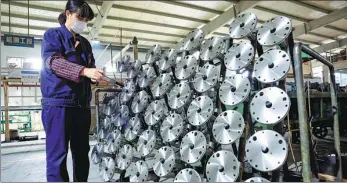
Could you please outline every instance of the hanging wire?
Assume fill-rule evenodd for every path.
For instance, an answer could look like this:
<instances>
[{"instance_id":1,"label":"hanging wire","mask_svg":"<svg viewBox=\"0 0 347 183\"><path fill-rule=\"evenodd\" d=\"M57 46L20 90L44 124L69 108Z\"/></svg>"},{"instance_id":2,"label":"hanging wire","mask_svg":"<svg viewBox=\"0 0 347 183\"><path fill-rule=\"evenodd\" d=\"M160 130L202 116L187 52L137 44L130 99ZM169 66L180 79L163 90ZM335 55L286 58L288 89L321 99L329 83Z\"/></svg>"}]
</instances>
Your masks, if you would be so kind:
<instances>
[{"instance_id":1,"label":"hanging wire","mask_svg":"<svg viewBox=\"0 0 347 183\"><path fill-rule=\"evenodd\" d=\"M98 11L102 18L103 18L103 16L99 9L97 5L97 2L94 0L95 5Z\"/></svg>"}]
</instances>

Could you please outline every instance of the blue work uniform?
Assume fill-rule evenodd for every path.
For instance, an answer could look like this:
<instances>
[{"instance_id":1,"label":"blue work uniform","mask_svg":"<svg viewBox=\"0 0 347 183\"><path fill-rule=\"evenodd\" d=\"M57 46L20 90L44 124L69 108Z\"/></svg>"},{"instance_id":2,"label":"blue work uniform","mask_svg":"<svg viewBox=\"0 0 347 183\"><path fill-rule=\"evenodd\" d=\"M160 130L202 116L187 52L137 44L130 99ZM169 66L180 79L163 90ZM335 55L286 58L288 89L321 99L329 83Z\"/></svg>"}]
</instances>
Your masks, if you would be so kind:
<instances>
[{"instance_id":1,"label":"blue work uniform","mask_svg":"<svg viewBox=\"0 0 347 183\"><path fill-rule=\"evenodd\" d=\"M89 144L89 132L91 120L90 102L92 97L91 86L91 80L85 77L81 78L80 82L76 82L57 76L51 68L47 67L46 59L55 54L61 54L67 61L90 68L95 67L95 61L92 53L92 49L89 41L77 34L76 39L81 43L75 49L75 41L71 32L63 24L61 27L48 29L45 33L43 38L41 51L42 55L41 85L42 99L42 119L46 135L46 155L47 167L46 171L47 181L60 182L69 180L66 164L69 144L70 144L73 161L73 181L83 182L87 181L89 172L89 159L88 154L90 149Z\"/></svg>"}]
</instances>

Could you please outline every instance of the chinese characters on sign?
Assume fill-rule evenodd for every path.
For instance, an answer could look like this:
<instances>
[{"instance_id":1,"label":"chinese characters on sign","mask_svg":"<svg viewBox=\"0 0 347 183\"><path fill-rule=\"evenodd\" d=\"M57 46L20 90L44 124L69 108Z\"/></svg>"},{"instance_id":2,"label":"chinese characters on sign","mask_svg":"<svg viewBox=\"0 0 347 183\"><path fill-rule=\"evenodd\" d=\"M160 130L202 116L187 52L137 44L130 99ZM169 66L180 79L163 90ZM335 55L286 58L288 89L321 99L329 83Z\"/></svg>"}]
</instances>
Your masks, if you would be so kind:
<instances>
[{"instance_id":1,"label":"chinese characters on sign","mask_svg":"<svg viewBox=\"0 0 347 183\"><path fill-rule=\"evenodd\" d=\"M39 78L40 72L38 71L21 71L21 79L23 83L36 83L40 82L40 76Z\"/></svg>"},{"instance_id":2,"label":"chinese characters on sign","mask_svg":"<svg viewBox=\"0 0 347 183\"><path fill-rule=\"evenodd\" d=\"M12 46L27 47L34 47L34 37L24 36L17 35L13 35L5 34L4 37L4 41L5 39L4 45L8 46Z\"/></svg>"}]
</instances>

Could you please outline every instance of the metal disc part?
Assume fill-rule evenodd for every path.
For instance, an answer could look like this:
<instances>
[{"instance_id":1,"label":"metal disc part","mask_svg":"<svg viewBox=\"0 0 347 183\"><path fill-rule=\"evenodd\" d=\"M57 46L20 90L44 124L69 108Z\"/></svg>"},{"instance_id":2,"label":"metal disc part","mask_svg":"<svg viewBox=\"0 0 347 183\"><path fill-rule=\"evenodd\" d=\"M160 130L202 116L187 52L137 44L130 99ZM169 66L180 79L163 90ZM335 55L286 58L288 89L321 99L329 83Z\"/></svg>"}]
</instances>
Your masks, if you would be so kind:
<instances>
[{"instance_id":1,"label":"metal disc part","mask_svg":"<svg viewBox=\"0 0 347 183\"><path fill-rule=\"evenodd\" d=\"M104 145L100 142L99 142L93 147L91 155L91 160L93 164L98 164L100 162L102 153L103 153Z\"/></svg>"},{"instance_id":2,"label":"metal disc part","mask_svg":"<svg viewBox=\"0 0 347 183\"><path fill-rule=\"evenodd\" d=\"M129 111L130 113L128 106L126 105L122 105L117 109L118 113L117 111L116 115L112 116L111 121L112 119L113 124L118 127L119 127L125 124L129 118Z\"/></svg>"},{"instance_id":3,"label":"metal disc part","mask_svg":"<svg viewBox=\"0 0 347 183\"><path fill-rule=\"evenodd\" d=\"M110 157L103 157L99 166L99 170L101 178L105 181L109 181L113 178L115 171L116 165L114 159Z\"/></svg>"},{"instance_id":4,"label":"metal disc part","mask_svg":"<svg viewBox=\"0 0 347 183\"><path fill-rule=\"evenodd\" d=\"M148 171L149 173L148 167L146 162L142 160L140 160L135 163L135 166L131 167L130 174L130 182L146 182L148 178Z\"/></svg>"},{"instance_id":5,"label":"metal disc part","mask_svg":"<svg viewBox=\"0 0 347 183\"><path fill-rule=\"evenodd\" d=\"M291 105L290 99L285 91L277 87L269 87L263 89L256 94L253 98L251 102L250 110L252 118L261 123L266 124L275 124L284 119L290 108L290 103Z\"/></svg>"},{"instance_id":6,"label":"metal disc part","mask_svg":"<svg viewBox=\"0 0 347 183\"><path fill-rule=\"evenodd\" d=\"M141 124L140 117L139 119L136 115L135 117L132 117L128 122L128 126L125 130L124 135L126 140L128 141L132 141L139 135L141 128Z\"/></svg>"},{"instance_id":7,"label":"metal disc part","mask_svg":"<svg viewBox=\"0 0 347 183\"><path fill-rule=\"evenodd\" d=\"M250 178L244 181L247 182L270 182L270 181L264 178L260 177L254 177Z\"/></svg>"},{"instance_id":8,"label":"metal disc part","mask_svg":"<svg viewBox=\"0 0 347 183\"><path fill-rule=\"evenodd\" d=\"M105 140L107 133L104 127L101 127L99 130L98 134L97 135L99 139L104 140Z\"/></svg>"},{"instance_id":9,"label":"metal disc part","mask_svg":"<svg viewBox=\"0 0 347 183\"><path fill-rule=\"evenodd\" d=\"M175 49L171 49L164 52L164 53L159 61L159 69L162 71L166 71L170 69L172 67L173 67L176 62L177 57L177 53Z\"/></svg>"},{"instance_id":10,"label":"metal disc part","mask_svg":"<svg viewBox=\"0 0 347 183\"><path fill-rule=\"evenodd\" d=\"M152 66L150 66L143 69L143 71L139 73L137 81L138 85L140 88L144 88L150 85L154 81L157 76L155 70Z\"/></svg>"},{"instance_id":11,"label":"metal disc part","mask_svg":"<svg viewBox=\"0 0 347 183\"><path fill-rule=\"evenodd\" d=\"M219 67L213 65L208 63L206 63L203 67L199 67L198 71L195 76L194 79L193 84L196 91L201 93L204 92L205 92L215 86L218 81L219 75Z\"/></svg>"},{"instance_id":12,"label":"metal disc part","mask_svg":"<svg viewBox=\"0 0 347 183\"><path fill-rule=\"evenodd\" d=\"M136 83L132 80L127 80L123 88L122 87L122 92L120 94L120 99L122 103L125 103L129 101L133 96L135 92L136 87Z\"/></svg>"},{"instance_id":13,"label":"metal disc part","mask_svg":"<svg viewBox=\"0 0 347 183\"><path fill-rule=\"evenodd\" d=\"M148 50L148 51L145 57L145 62L148 64L152 64L156 61L160 59L161 51L161 46L157 44L153 46L152 49Z\"/></svg>"},{"instance_id":14,"label":"metal disc part","mask_svg":"<svg viewBox=\"0 0 347 183\"><path fill-rule=\"evenodd\" d=\"M186 169L182 169L180 172L179 171L174 180L174 182L202 182L201 177L196 170L195 170L191 168L184 168Z\"/></svg>"},{"instance_id":15,"label":"metal disc part","mask_svg":"<svg viewBox=\"0 0 347 183\"><path fill-rule=\"evenodd\" d=\"M292 26L291 21L289 18L281 16L278 16L266 21L260 28L258 31L258 36L257 34L259 44L266 46L270 46L281 43L282 42L287 38L292 30Z\"/></svg>"},{"instance_id":16,"label":"metal disc part","mask_svg":"<svg viewBox=\"0 0 347 183\"><path fill-rule=\"evenodd\" d=\"M247 77L246 77L241 74L237 74L233 76L226 77L219 89L219 97L222 103L226 105L236 105L242 102L246 99L247 99L249 94L251 90L251 87L250 82Z\"/></svg>"},{"instance_id":17,"label":"metal disc part","mask_svg":"<svg viewBox=\"0 0 347 183\"><path fill-rule=\"evenodd\" d=\"M192 101L188 108L187 112L188 122L193 125L195 126L199 126L203 124L209 120L212 117L213 113L213 108L214 108L212 99L211 99L207 96L199 96Z\"/></svg>"},{"instance_id":18,"label":"metal disc part","mask_svg":"<svg viewBox=\"0 0 347 183\"><path fill-rule=\"evenodd\" d=\"M209 182L235 182L239 175L239 163L237 159L233 153L229 151L223 150L219 151L218 151L211 156L208 161L206 167L206 175Z\"/></svg>"},{"instance_id":19,"label":"metal disc part","mask_svg":"<svg viewBox=\"0 0 347 183\"><path fill-rule=\"evenodd\" d=\"M175 140L182 134L183 130L184 123L183 119L181 115L176 113L172 113L165 118L161 126L160 131L161 136L164 142L171 142Z\"/></svg>"},{"instance_id":20,"label":"metal disc part","mask_svg":"<svg viewBox=\"0 0 347 183\"><path fill-rule=\"evenodd\" d=\"M283 165L286 160L288 153L287 143L285 139L278 133L274 131L270 130L263 130L257 132L248 139L246 145L246 157L251 166L256 169L260 171L265 172L273 171L279 168Z\"/></svg>"},{"instance_id":21,"label":"metal disc part","mask_svg":"<svg viewBox=\"0 0 347 183\"><path fill-rule=\"evenodd\" d=\"M186 105L189 100L191 99L192 93L190 87L187 82L182 81L174 86L171 90L168 95L168 104L171 109L178 109Z\"/></svg>"},{"instance_id":22,"label":"metal disc part","mask_svg":"<svg viewBox=\"0 0 347 183\"><path fill-rule=\"evenodd\" d=\"M197 67L198 67L198 60L192 55L188 55L183 58L176 64L175 71L175 75L177 79L182 80L188 79L194 75Z\"/></svg>"},{"instance_id":23,"label":"metal disc part","mask_svg":"<svg viewBox=\"0 0 347 183\"><path fill-rule=\"evenodd\" d=\"M254 57L254 49L251 43L249 42L241 42L231 46L228 50L224 58L224 62L225 66L228 70L234 71L239 70L246 67L250 64Z\"/></svg>"},{"instance_id":24,"label":"metal disc part","mask_svg":"<svg viewBox=\"0 0 347 183\"><path fill-rule=\"evenodd\" d=\"M144 111L147 106L148 106L150 97L149 96L146 91L140 91L140 92L136 94L132 102L131 108L133 113L135 113L136 114L141 112Z\"/></svg>"},{"instance_id":25,"label":"metal disc part","mask_svg":"<svg viewBox=\"0 0 347 183\"><path fill-rule=\"evenodd\" d=\"M212 60L217 57L222 53L224 41L222 38L218 37L212 37L207 40L205 40L202 44L200 51L200 59L204 61L208 61Z\"/></svg>"},{"instance_id":26,"label":"metal disc part","mask_svg":"<svg viewBox=\"0 0 347 183\"><path fill-rule=\"evenodd\" d=\"M143 158L144 157L151 153L154 148L156 140L156 135L154 131L150 130L145 130L141 135L138 140L137 146L137 150L140 154Z\"/></svg>"},{"instance_id":27,"label":"metal disc part","mask_svg":"<svg viewBox=\"0 0 347 183\"><path fill-rule=\"evenodd\" d=\"M135 62L131 62L130 65L130 67L127 73L127 77L133 79L131 78L135 78L138 75L141 70L142 65L141 61L137 60Z\"/></svg>"},{"instance_id":28,"label":"metal disc part","mask_svg":"<svg viewBox=\"0 0 347 183\"><path fill-rule=\"evenodd\" d=\"M171 77L168 73L163 73L165 74L162 74L156 79L151 88L152 94L155 96L153 97L159 98L165 95L172 86L173 85Z\"/></svg>"},{"instance_id":29,"label":"metal disc part","mask_svg":"<svg viewBox=\"0 0 347 183\"><path fill-rule=\"evenodd\" d=\"M106 145L105 150L106 151L109 153L116 153L120 146L121 142L121 132L118 130L114 130L114 131L107 135L107 141Z\"/></svg>"},{"instance_id":30,"label":"metal disc part","mask_svg":"<svg viewBox=\"0 0 347 183\"><path fill-rule=\"evenodd\" d=\"M152 101L149 106L148 106L146 110L144 119L146 124L150 126L153 125L157 124L160 121L165 118L168 112L168 110L166 104L161 100L154 100L156 101Z\"/></svg>"},{"instance_id":31,"label":"metal disc part","mask_svg":"<svg viewBox=\"0 0 347 183\"><path fill-rule=\"evenodd\" d=\"M259 81L263 83L270 83L278 81L285 77L288 72L290 68L291 63L288 55L285 51L273 49L266 51L265 53L261 55L255 64L254 69L254 77Z\"/></svg>"},{"instance_id":32,"label":"metal disc part","mask_svg":"<svg viewBox=\"0 0 347 183\"><path fill-rule=\"evenodd\" d=\"M214 139L219 143L222 144L230 144L234 142L235 140L239 139L243 132L244 128L244 121L243 116L238 112L233 110L229 110L220 114L216 119L213 125L212 131Z\"/></svg>"},{"instance_id":33,"label":"metal disc part","mask_svg":"<svg viewBox=\"0 0 347 183\"><path fill-rule=\"evenodd\" d=\"M116 158L116 162L117 168L119 168L121 170L126 170L129 165L130 167L130 164L133 158L133 149L131 145L127 144L120 149L118 154Z\"/></svg>"},{"instance_id":34,"label":"metal disc part","mask_svg":"<svg viewBox=\"0 0 347 183\"><path fill-rule=\"evenodd\" d=\"M188 34L183 40L180 44L181 47L179 48L181 52L182 51L189 51L195 49L199 47L203 41L205 36L204 35L203 31L200 29L196 29L192 31L188 33Z\"/></svg>"},{"instance_id":35,"label":"metal disc part","mask_svg":"<svg viewBox=\"0 0 347 183\"><path fill-rule=\"evenodd\" d=\"M131 59L132 58L128 55L124 55L119 62L118 60L117 63L117 67L119 72L123 72L127 71L129 67L129 63Z\"/></svg>"},{"instance_id":36,"label":"metal disc part","mask_svg":"<svg viewBox=\"0 0 347 183\"><path fill-rule=\"evenodd\" d=\"M161 147L156 153L154 158L153 169L153 170L156 175L161 177L167 175L172 170L175 165L175 155L174 151L171 147L167 146L163 146L165 147Z\"/></svg>"},{"instance_id":37,"label":"metal disc part","mask_svg":"<svg viewBox=\"0 0 347 183\"><path fill-rule=\"evenodd\" d=\"M247 36L255 30L257 23L257 18L255 14L251 13L246 13L238 15L230 25L229 29L229 33L230 37L234 39L238 39L243 38Z\"/></svg>"},{"instance_id":38,"label":"metal disc part","mask_svg":"<svg viewBox=\"0 0 347 183\"><path fill-rule=\"evenodd\" d=\"M206 148L207 144L206 139L203 133L199 131L190 131L192 132L188 132L183 138L181 142L180 148L180 152L181 158L185 162L190 164L195 163L201 159L204 155L206 151L207 147Z\"/></svg>"}]
</instances>

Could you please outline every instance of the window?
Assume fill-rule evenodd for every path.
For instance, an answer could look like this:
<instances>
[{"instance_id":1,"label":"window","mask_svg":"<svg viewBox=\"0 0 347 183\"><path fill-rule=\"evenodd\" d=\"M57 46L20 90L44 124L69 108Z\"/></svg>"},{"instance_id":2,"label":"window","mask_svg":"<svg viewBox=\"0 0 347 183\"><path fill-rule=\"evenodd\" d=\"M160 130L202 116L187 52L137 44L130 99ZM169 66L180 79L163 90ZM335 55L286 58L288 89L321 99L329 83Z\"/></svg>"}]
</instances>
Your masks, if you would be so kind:
<instances>
[{"instance_id":1,"label":"window","mask_svg":"<svg viewBox=\"0 0 347 183\"><path fill-rule=\"evenodd\" d=\"M14 69L15 68L22 68L23 58L21 57L7 57L7 67L10 68Z\"/></svg>"}]
</instances>

